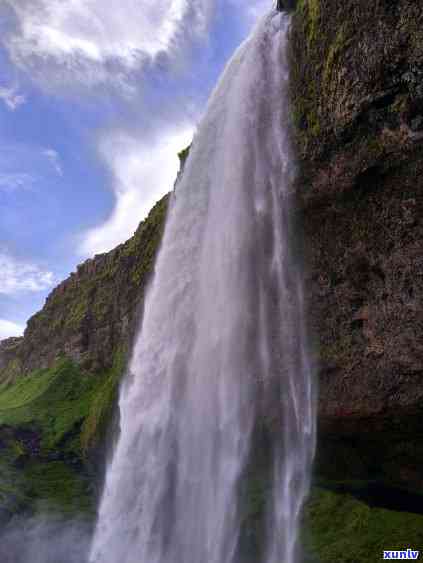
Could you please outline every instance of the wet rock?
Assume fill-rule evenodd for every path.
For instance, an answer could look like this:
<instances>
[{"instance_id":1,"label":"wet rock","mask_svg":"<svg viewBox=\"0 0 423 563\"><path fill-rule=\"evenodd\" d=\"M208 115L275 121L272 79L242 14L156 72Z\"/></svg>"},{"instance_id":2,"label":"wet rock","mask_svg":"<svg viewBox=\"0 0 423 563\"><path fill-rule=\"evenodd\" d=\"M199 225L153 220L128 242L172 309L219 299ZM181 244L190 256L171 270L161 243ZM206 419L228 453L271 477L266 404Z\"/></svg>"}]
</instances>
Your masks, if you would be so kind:
<instances>
[{"instance_id":1,"label":"wet rock","mask_svg":"<svg viewBox=\"0 0 423 563\"><path fill-rule=\"evenodd\" d=\"M277 0L277 6L276 6L278 11L291 11L295 9L297 2L297 0Z\"/></svg>"},{"instance_id":2,"label":"wet rock","mask_svg":"<svg viewBox=\"0 0 423 563\"><path fill-rule=\"evenodd\" d=\"M423 400L423 357L421 340L423 332L423 148L421 91L423 66L423 6L411 0L385 1L346 0L342 5L334 0L303 0L294 13L291 35L292 96L295 138L300 172L297 184L305 236L304 246L309 268L310 317L320 356L320 372L318 472L333 479L370 478L419 490L423 488L423 449L419 446L422 429L420 423Z\"/></svg>"},{"instance_id":3,"label":"wet rock","mask_svg":"<svg viewBox=\"0 0 423 563\"><path fill-rule=\"evenodd\" d=\"M420 131L422 128L423 130L423 116L416 116L411 122L410 127L413 132Z\"/></svg>"}]
</instances>

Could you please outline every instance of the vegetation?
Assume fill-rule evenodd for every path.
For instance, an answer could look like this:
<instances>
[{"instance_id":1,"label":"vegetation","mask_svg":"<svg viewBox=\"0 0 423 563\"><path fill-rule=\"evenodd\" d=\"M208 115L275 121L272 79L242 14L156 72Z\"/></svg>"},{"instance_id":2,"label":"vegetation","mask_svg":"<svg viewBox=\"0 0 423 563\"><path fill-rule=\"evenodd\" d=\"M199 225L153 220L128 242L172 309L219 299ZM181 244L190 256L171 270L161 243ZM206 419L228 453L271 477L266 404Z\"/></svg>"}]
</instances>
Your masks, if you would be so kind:
<instances>
[{"instance_id":1,"label":"vegetation","mask_svg":"<svg viewBox=\"0 0 423 563\"><path fill-rule=\"evenodd\" d=\"M36 433L39 438L41 455L47 455L65 441L72 433L77 432L88 413L99 382L99 377L89 376L80 370L77 366L67 359L62 359L51 369L39 370L25 377L21 378L14 384L0 390L0 424L13 428ZM72 443L72 449L75 454L79 453L79 444Z\"/></svg>"},{"instance_id":2,"label":"vegetation","mask_svg":"<svg viewBox=\"0 0 423 563\"><path fill-rule=\"evenodd\" d=\"M127 352L145 289L153 269L164 226L169 196L165 196L154 207L147 218L139 226L133 237L109 253L97 256L83 264L50 294L43 309L30 319L25 337L3 342L1 351L5 359L0 370L0 521L17 513L50 510L64 512L89 512L93 509L96 483L101 473L106 430L116 403L119 385L125 366ZM48 363L49 369L33 369ZM189 148L182 152L181 159L186 158Z\"/></svg>"},{"instance_id":3,"label":"vegetation","mask_svg":"<svg viewBox=\"0 0 423 563\"><path fill-rule=\"evenodd\" d=\"M303 539L309 551L318 556L321 563L366 563L380 559L384 550L401 550L409 548L419 549L423 544L423 516L404 512L399 512L378 508L374 508L348 495L331 492L321 489L315 489L307 506L305 514L305 523Z\"/></svg>"},{"instance_id":4,"label":"vegetation","mask_svg":"<svg viewBox=\"0 0 423 563\"><path fill-rule=\"evenodd\" d=\"M317 39L318 33L318 28L320 17L320 0L298 0L298 10L302 15L307 17L308 31L307 35L309 48L313 42Z\"/></svg>"},{"instance_id":5,"label":"vegetation","mask_svg":"<svg viewBox=\"0 0 423 563\"><path fill-rule=\"evenodd\" d=\"M113 368L106 374L89 374L68 359L62 358L50 369L39 370L19 379L13 384L0 387L0 506L12 514L18 511L58 510L62 512L86 512L93 509L93 486L85 461L89 452L98 446L104 434L106 422L110 419L125 361L125 354L121 351L115 358Z\"/></svg>"},{"instance_id":6,"label":"vegetation","mask_svg":"<svg viewBox=\"0 0 423 563\"><path fill-rule=\"evenodd\" d=\"M155 257L159 247L164 228L169 196L166 196L155 205L151 211L147 221L142 222L135 234L123 247L123 255L130 256L142 249L142 260L138 260L131 274L131 281L137 285L145 286L149 276L153 269Z\"/></svg>"},{"instance_id":7,"label":"vegetation","mask_svg":"<svg viewBox=\"0 0 423 563\"><path fill-rule=\"evenodd\" d=\"M107 375L103 378L101 383L96 390L91 401L89 412L83 423L81 430L81 448L84 456L101 442L105 434L106 428L112 417L112 411L117 399L118 388L125 365L125 355L123 351L119 351L116 355L113 367Z\"/></svg>"},{"instance_id":8,"label":"vegetation","mask_svg":"<svg viewBox=\"0 0 423 563\"><path fill-rule=\"evenodd\" d=\"M181 151L178 154L179 159L180 161L181 167L182 169L184 165L189 154L192 144L190 144Z\"/></svg>"}]
</instances>

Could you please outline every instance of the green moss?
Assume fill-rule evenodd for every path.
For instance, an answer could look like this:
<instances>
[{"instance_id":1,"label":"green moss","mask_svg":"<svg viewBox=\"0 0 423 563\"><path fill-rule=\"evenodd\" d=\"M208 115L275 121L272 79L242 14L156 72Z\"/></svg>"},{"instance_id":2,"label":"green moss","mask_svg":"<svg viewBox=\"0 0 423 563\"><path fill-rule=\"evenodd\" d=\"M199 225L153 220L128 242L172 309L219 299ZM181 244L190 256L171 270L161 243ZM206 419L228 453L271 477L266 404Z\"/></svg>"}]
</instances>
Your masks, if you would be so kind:
<instances>
[{"instance_id":1,"label":"green moss","mask_svg":"<svg viewBox=\"0 0 423 563\"><path fill-rule=\"evenodd\" d=\"M307 119L309 127L309 130L312 136L317 137L320 133L321 127L320 129L320 124L319 119L317 113L317 111L313 110L312 110L307 113Z\"/></svg>"},{"instance_id":2,"label":"green moss","mask_svg":"<svg viewBox=\"0 0 423 563\"><path fill-rule=\"evenodd\" d=\"M83 478L80 473L76 472L62 461L51 461L43 463L32 463L25 470L25 491L28 496L40 511L44 512L49 511L60 511L61 513L72 512L88 512L92 510L92 502L90 486L87 478Z\"/></svg>"},{"instance_id":3,"label":"green moss","mask_svg":"<svg viewBox=\"0 0 423 563\"><path fill-rule=\"evenodd\" d=\"M321 563L366 563L381 559L383 550L399 550L411 547L419 549L423 544L423 516L409 513L391 511L379 508L372 508L363 502L359 501L348 495L330 492L320 489L315 489L305 511L305 528L303 540L309 550L318 556Z\"/></svg>"},{"instance_id":4,"label":"green moss","mask_svg":"<svg viewBox=\"0 0 423 563\"><path fill-rule=\"evenodd\" d=\"M395 99L394 103L389 106L389 111L394 114L403 112L407 109L408 105L409 98L407 94L403 94L401 95L397 95L396 99Z\"/></svg>"},{"instance_id":5,"label":"green moss","mask_svg":"<svg viewBox=\"0 0 423 563\"><path fill-rule=\"evenodd\" d=\"M338 30L336 34L335 39L331 44L324 64L323 77L323 87L327 94L331 89L332 84L338 82L332 80L333 70L336 62L345 49L347 49L349 44L351 43L351 38L347 38L347 25L343 24Z\"/></svg>"},{"instance_id":6,"label":"green moss","mask_svg":"<svg viewBox=\"0 0 423 563\"><path fill-rule=\"evenodd\" d=\"M363 153L366 157L372 161L379 158L383 156L385 152L385 149L382 138L379 136L373 136L363 140L362 146Z\"/></svg>"},{"instance_id":7,"label":"green moss","mask_svg":"<svg viewBox=\"0 0 423 563\"><path fill-rule=\"evenodd\" d=\"M72 306L65 320L65 325L76 327L80 325L80 324L86 316L88 312L88 302L84 295L82 300L72 304Z\"/></svg>"},{"instance_id":8,"label":"green moss","mask_svg":"<svg viewBox=\"0 0 423 563\"><path fill-rule=\"evenodd\" d=\"M18 380L15 384L4 389L0 389L0 426L5 425L15 428L28 428L37 432L41 437L41 449L45 453L57 447L67 436L77 429L88 414L93 396L99 386L100 378L88 375L83 372L74 364L68 360L59 360L54 368L47 370L40 370Z\"/></svg>"},{"instance_id":9,"label":"green moss","mask_svg":"<svg viewBox=\"0 0 423 563\"><path fill-rule=\"evenodd\" d=\"M14 385L4 385L0 387L0 418L2 413L11 409L17 409L26 405L40 397L48 388L51 383L53 378L57 376L56 370L38 370L29 376L20 378Z\"/></svg>"},{"instance_id":10,"label":"green moss","mask_svg":"<svg viewBox=\"0 0 423 563\"><path fill-rule=\"evenodd\" d=\"M116 354L113 367L104 379L103 383L99 387L93 397L90 407L89 413L84 422L81 429L81 445L84 456L92 448L98 445L104 435L107 424L110 420L113 407L116 402L119 384L124 371L126 354L121 350Z\"/></svg>"},{"instance_id":11,"label":"green moss","mask_svg":"<svg viewBox=\"0 0 423 563\"><path fill-rule=\"evenodd\" d=\"M96 298L92 305L92 311L94 314L96 321L100 324L107 321L108 317L111 313L112 301L111 297L108 291L102 289L101 285L99 285L99 289L96 295Z\"/></svg>"},{"instance_id":12,"label":"green moss","mask_svg":"<svg viewBox=\"0 0 423 563\"><path fill-rule=\"evenodd\" d=\"M308 7L309 5L310 25L309 39L312 43L315 40L318 34L318 30L320 18L320 0L309 0Z\"/></svg>"},{"instance_id":13,"label":"green moss","mask_svg":"<svg viewBox=\"0 0 423 563\"><path fill-rule=\"evenodd\" d=\"M0 386L5 384L9 384L16 380L21 372L21 363L18 358L14 358L8 362L6 366L0 371Z\"/></svg>"},{"instance_id":14,"label":"green moss","mask_svg":"<svg viewBox=\"0 0 423 563\"><path fill-rule=\"evenodd\" d=\"M132 324L134 312L153 269L164 226L169 197L165 196L154 207L146 220L142 222L132 238L108 254L99 256L83 265L50 295L43 310L29 320L25 341L18 341L16 357L0 375L0 510L12 511L50 505L66 510L75 501L75 505L88 506L92 495L87 483L86 475L94 471L102 451L100 447L116 400L119 383L124 370L126 331L110 325L120 322L126 310L125 322ZM76 352L83 352L79 346L85 332L81 326L88 317L94 329L103 329L111 345L87 351L86 364L98 369L100 365L113 366L104 372L89 373L68 359L61 359L48 369L40 369L27 374L23 373L26 366L39 364L55 350L57 354L68 348L70 342L75 343Z\"/></svg>"},{"instance_id":15,"label":"green moss","mask_svg":"<svg viewBox=\"0 0 423 563\"><path fill-rule=\"evenodd\" d=\"M123 351L116 355L113 369L100 377L87 374L69 360L61 358L52 369L39 370L19 379L15 384L0 387L0 508L13 506L12 510L30 509L35 511L58 510L62 512L90 510L93 502L92 493L83 463L88 449L98 444L110 416L125 361L125 355Z\"/></svg>"},{"instance_id":16,"label":"green moss","mask_svg":"<svg viewBox=\"0 0 423 563\"><path fill-rule=\"evenodd\" d=\"M183 167L188 157L192 144L192 143L178 153L178 157L180 161L181 168Z\"/></svg>"},{"instance_id":17,"label":"green moss","mask_svg":"<svg viewBox=\"0 0 423 563\"><path fill-rule=\"evenodd\" d=\"M297 9L301 14L304 19L305 24L307 29L307 34L308 46L310 47L315 40L318 36L319 27L321 14L320 5L320 0L299 0L297 5Z\"/></svg>"},{"instance_id":18,"label":"green moss","mask_svg":"<svg viewBox=\"0 0 423 563\"><path fill-rule=\"evenodd\" d=\"M139 248L140 240L144 241L143 250L143 259L138 261L136 266L131 275L131 281L137 285L145 285L153 269L156 254L158 250L164 229L168 203L168 197L165 197L157 203L150 213L149 218L141 224L134 236L123 251L128 254Z\"/></svg>"},{"instance_id":19,"label":"green moss","mask_svg":"<svg viewBox=\"0 0 423 563\"><path fill-rule=\"evenodd\" d=\"M0 508L5 509L12 513L20 511L40 512L81 513L93 513L94 498L92 489L87 476L82 473L78 468L73 468L61 460L32 460L18 469L14 463L7 462L3 451L0 460Z\"/></svg>"},{"instance_id":20,"label":"green moss","mask_svg":"<svg viewBox=\"0 0 423 563\"><path fill-rule=\"evenodd\" d=\"M320 357L322 361L329 362L342 363L345 359L349 357L353 348L352 335L350 334L346 334L335 339L329 343L325 344L323 342L320 346Z\"/></svg>"}]
</instances>

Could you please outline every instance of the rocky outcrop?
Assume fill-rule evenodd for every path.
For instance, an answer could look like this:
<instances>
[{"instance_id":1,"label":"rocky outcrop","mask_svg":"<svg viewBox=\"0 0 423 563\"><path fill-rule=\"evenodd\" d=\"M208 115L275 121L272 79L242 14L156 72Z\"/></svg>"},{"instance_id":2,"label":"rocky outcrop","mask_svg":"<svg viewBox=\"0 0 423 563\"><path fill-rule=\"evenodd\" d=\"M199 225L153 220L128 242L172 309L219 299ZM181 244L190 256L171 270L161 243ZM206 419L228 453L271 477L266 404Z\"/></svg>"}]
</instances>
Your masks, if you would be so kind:
<instances>
[{"instance_id":1,"label":"rocky outcrop","mask_svg":"<svg viewBox=\"0 0 423 563\"><path fill-rule=\"evenodd\" d=\"M423 484L423 449L420 443L423 427L421 412L423 404L423 15L423 4L410 0L386 1L344 0L304 0L298 3L291 30L292 103L299 168L298 186L305 237L304 241L311 299L310 317L319 352L319 442L317 468L319 475L330 480L369 479L422 491Z\"/></svg>"},{"instance_id":2,"label":"rocky outcrop","mask_svg":"<svg viewBox=\"0 0 423 563\"><path fill-rule=\"evenodd\" d=\"M96 256L81 265L49 295L42 310L31 318L23 338L10 338L0 342L0 525L19 513L56 512L68 514L82 513L93 516L107 447L106 434L113 430L113 415L119 385L126 366L132 340L141 316L146 289L152 274L164 227L169 200L172 196L168 194L157 203L129 240L108 253ZM188 147L180 152L180 176L189 152Z\"/></svg>"},{"instance_id":3,"label":"rocky outcrop","mask_svg":"<svg viewBox=\"0 0 423 563\"><path fill-rule=\"evenodd\" d=\"M89 372L99 372L111 368L116 350L129 346L143 302L144 291L153 268L155 256L163 229L168 200L166 195L151 211L148 218L142 222L133 237L110 252L88 260L81 265L49 295L42 310L30 319L23 339L9 339L0 343L0 382L9 382L20 375L29 373L37 369L51 367L59 356L66 356Z\"/></svg>"},{"instance_id":4,"label":"rocky outcrop","mask_svg":"<svg viewBox=\"0 0 423 563\"><path fill-rule=\"evenodd\" d=\"M48 297L43 308L29 320L23 337L0 340L0 385L12 383L20 376L28 374L35 370L51 368L59 357L66 357L90 373L103 372L112 368L117 353L129 348L142 310L145 290L154 267L154 262L163 231L170 195L168 194L156 204L131 238L108 253L98 255L78 266L77 270L55 288ZM178 154L180 165L176 185L179 180L190 150L189 145Z\"/></svg>"},{"instance_id":5,"label":"rocky outcrop","mask_svg":"<svg viewBox=\"0 0 423 563\"><path fill-rule=\"evenodd\" d=\"M301 0L294 16L291 38L292 54L292 90L294 121L297 127L297 143L301 160L301 174L303 178L303 195L305 199L324 200L348 191L364 181L372 183L372 176L381 176L403 164L418 161L421 154L421 143L423 136L423 6L413 0L385 1L346 0L343 4L335 0Z\"/></svg>"},{"instance_id":6,"label":"rocky outcrop","mask_svg":"<svg viewBox=\"0 0 423 563\"><path fill-rule=\"evenodd\" d=\"M297 2L297 0L277 0L276 5L276 9L279 11L289 11L287 12L294 10Z\"/></svg>"},{"instance_id":7,"label":"rocky outcrop","mask_svg":"<svg viewBox=\"0 0 423 563\"><path fill-rule=\"evenodd\" d=\"M24 337L7 339L0 343L0 521L5 522L15 514L54 511L72 514L93 512L104 459L105 432L110 427L119 384L126 364L127 354L142 309L145 290L152 272L164 225L169 195L158 202L132 238L112 251L85 262L50 294L43 309L29 320Z\"/></svg>"},{"instance_id":8,"label":"rocky outcrop","mask_svg":"<svg viewBox=\"0 0 423 563\"><path fill-rule=\"evenodd\" d=\"M0 374L4 375L0 379L2 383L7 383L11 382L21 374L21 367L19 357L19 351L23 341L23 337L12 337L0 341Z\"/></svg>"}]
</instances>

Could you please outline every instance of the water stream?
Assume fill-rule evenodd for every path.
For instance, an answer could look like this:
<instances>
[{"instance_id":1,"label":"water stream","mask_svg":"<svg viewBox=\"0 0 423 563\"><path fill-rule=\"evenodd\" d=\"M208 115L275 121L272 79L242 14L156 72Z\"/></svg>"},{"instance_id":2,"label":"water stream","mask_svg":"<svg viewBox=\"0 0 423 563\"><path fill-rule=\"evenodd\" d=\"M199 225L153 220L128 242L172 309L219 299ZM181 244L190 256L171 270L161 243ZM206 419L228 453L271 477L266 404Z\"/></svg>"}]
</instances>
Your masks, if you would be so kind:
<instances>
[{"instance_id":1,"label":"water stream","mask_svg":"<svg viewBox=\"0 0 423 563\"><path fill-rule=\"evenodd\" d=\"M243 563L240 544L243 505L240 493L247 465L254 461L253 433L258 419L266 416L272 429L272 483L266 511L263 563L293 563L298 561L298 518L308 487L315 438L314 395L305 324L301 269L294 255L291 188L295 170L289 139L287 36L290 17L272 11L259 24L229 62L210 100L170 206L165 231L128 374L120 395L120 436L108 471L90 558L91 563Z\"/></svg>"}]
</instances>

